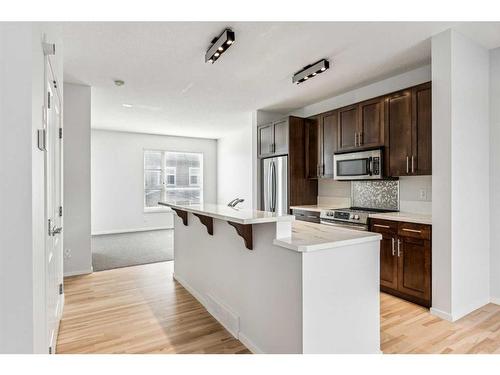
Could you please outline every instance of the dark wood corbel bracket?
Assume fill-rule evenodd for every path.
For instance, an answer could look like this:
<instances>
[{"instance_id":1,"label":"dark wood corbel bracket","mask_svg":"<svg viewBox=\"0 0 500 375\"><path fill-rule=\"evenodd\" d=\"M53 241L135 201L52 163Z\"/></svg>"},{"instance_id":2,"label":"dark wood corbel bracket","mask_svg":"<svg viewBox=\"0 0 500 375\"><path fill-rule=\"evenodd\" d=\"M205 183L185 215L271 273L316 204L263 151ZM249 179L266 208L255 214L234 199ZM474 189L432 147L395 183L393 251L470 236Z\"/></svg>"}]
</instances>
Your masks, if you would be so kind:
<instances>
[{"instance_id":1,"label":"dark wood corbel bracket","mask_svg":"<svg viewBox=\"0 0 500 375\"><path fill-rule=\"evenodd\" d=\"M211 235L213 235L213 218L211 217L199 214L193 213L197 218L198 217L201 223L206 226L208 234Z\"/></svg>"},{"instance_id":2,"label":"dark wood corbel bracket","mask_svg":"<svg viewBox=\"0 0 500 375\"><path fill-rule=\"evenodd\" d=\"M184 225L187 226L188 224L188 215L187 211L185 211L175 208L171 207L182 220Z\"/></svg>"},{"instance_id":3,"label":"dark wood corbel bracket","mask_svg":"<svg viewBox=\"0 0 500 375\"><path fill-rule=\"evenodd\" d=\"M244 239L245 245L247 249L252 250L253 250L253 238L252 225L250 224L241 224L228 221L228 224L234 227L239 235Z\"/></svg>"}]
</instances>

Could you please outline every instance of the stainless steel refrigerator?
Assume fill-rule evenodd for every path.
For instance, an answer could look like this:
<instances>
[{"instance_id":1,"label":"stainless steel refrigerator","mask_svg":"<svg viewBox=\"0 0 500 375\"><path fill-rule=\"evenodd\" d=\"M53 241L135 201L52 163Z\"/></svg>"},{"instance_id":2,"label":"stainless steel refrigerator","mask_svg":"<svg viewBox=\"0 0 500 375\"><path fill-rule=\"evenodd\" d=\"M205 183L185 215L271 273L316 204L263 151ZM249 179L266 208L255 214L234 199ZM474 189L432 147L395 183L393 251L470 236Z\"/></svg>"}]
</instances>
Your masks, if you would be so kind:
<instances>
[{"instance_id":1,"label":"stainless steel refrigerator","mask_svg":"<svg viewBox=\"0 0 500 375\"><path fill-rule=\"evenodd\" d=\"M288 174L287 155L278 157L262 159L262 173L261 190L262 204L261 206L264 211L269 211L284 214L288 214Z\"/></svg>"}]
</instances>

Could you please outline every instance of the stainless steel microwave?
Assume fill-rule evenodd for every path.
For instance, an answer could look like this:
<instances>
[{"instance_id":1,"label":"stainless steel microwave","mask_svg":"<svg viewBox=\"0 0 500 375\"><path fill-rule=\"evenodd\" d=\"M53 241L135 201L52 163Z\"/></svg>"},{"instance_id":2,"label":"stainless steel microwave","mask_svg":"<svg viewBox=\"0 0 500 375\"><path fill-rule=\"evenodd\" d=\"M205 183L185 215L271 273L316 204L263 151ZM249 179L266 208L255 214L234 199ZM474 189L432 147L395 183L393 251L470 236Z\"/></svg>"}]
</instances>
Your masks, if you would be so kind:
<instances>
[{"instance_id":1,"label":"stainless steel microwave","mask_svg":"<svg viewBox=\"0 0 500 375\"><path fill-rule=\"evenodd\" d=\"M334 168L334 180L358 180L381 179L383 176L383 167L382 163L383 153L381 149L373 149L375 150L360 151L338 154L334 154L333 158Z\"/></svg>"}]
</instances>

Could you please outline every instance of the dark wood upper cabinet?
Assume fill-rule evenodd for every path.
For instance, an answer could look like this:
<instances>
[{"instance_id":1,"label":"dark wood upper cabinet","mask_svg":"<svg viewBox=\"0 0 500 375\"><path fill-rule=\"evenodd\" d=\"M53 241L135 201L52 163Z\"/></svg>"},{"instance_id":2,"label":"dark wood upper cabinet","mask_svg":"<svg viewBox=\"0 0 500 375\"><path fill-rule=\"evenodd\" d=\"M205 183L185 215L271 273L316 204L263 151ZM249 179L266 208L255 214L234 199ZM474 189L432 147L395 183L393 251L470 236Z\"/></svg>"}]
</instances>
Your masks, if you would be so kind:
<instances>
[{"instance_id":1,"label":"dark wood upper cabinet","mask_svg":"<svg viewBox=\"0 0 500 375\"><path fill-rule=\"evenodd\" d=\"M432 175L432 111L431 82L412 88L412 141L413 173L419 175Z\"/></svg>"},{"instance_id":2,"label":"dark wood upper cabinet","mask_svg":"<svg viewBox=\"0 0 500 375\"><path fill-rule=\"evenodd\" d=\"M432 172L432 113L431 84L430 82L387 96L386 101L386 125L389 135L386 144L389 155L389 176L430 175Z\"/></svg>"},{"instance_id":3,"label":"dark wood upper cabinet","mask_svg":"<svg viewBox=\"0 0 500 375\"><path fill-rule=\"evenodd\" d=\"M410 161L412 149L411 135L412 133L412 120L411 116L412 100L411 90L405 90L391 95L386 98L386 115L387 127L389 134L389 141L387 146L389 149L389 176L402 176L410 174Z\"/></svg>"},{"instance_id":4,"label":"dark wood upper cabinet","mask_svg":"<svg viewBox=\"0 0 500 375\"><path fill-rule=\"evenodd\" d=\"M383 98L378 98L366 101L359 104L359 115L358 138L358 147L371 147L382 146L384 143L384 102Z\"/></svg>"},{"instance_id":5,"label":"dark wood upper cabinet","mask_svg":"<svg viewBox=\"0 0 500 375\"><path fill-rule=\"evenodd\" d=\"M333 155L337 148L337 112L333 111L306 119L306 144L307 174L308 178L312 178L333 177Z\"/></svg>"},{"instance_id":6,"label":"dark wood upper cabinet","mask_svg":"<svg viewBox=\"0 0 500 375\"><path fill-rule=\"evenodd\" d=\"M357 147L358 143L358 115L359 109L358 105L353 105L348 107L342 108L338 110L338 150L340 151L353 149Z\"/></svg>"},{"instance_id":7,"label":"dark wood upper cabinet","mask_svg":"<svg viewBox=\"0 0 500 375\"><path fill-rule=\"evenodd\" d=\"M320 130L320 121L317 115L316 117L305 119L305 140L306 162L306 174L308 178L313 179L320 177L321 149Z\"/></svg>"},{"instance_id":8,"label":"dark wood upper cabinet","mask_svg":"<svg viewBox=\"0 0 500 375\"><path fill-rule=\"evenodd\" d=\"M283 155L288 153L289 133L289 122L287 118L271 123L258 126L257 131L257 145L258 157L268 157L276 155Z\"/></svg>"}]
</instances>

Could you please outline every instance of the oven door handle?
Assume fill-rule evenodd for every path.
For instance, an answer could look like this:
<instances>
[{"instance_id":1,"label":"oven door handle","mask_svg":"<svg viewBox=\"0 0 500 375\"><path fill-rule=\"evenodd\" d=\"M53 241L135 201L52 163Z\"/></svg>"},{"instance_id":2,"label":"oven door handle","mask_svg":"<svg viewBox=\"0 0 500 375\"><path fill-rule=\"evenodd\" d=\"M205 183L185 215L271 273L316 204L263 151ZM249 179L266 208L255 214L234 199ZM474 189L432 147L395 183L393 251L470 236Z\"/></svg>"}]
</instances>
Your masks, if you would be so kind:
<instances>
[{"instance_id":1,"label":"oven door handle","mask_svg":"<svg viewBox=\"0 0 500 375\"><path fill-rule=\"evenodd\" d=\"M373 157L369 157L368 160L368 172L369 176L372 176L373 174Z\"/></svg>"},{"instance_id":2,"label":"oven door handle","mask_svg":"<svg viewBox=\"0 0 500 375\"><path fill-rule=\"evenodd\" d=\"M331 221L320 220L320 224L328 225L331 226L336 227L340 229L352 229L364 231L368 231L368 229L367 227L363 225L349 224L344 224L329 222Z\"/></svg>"}]
</instances>

